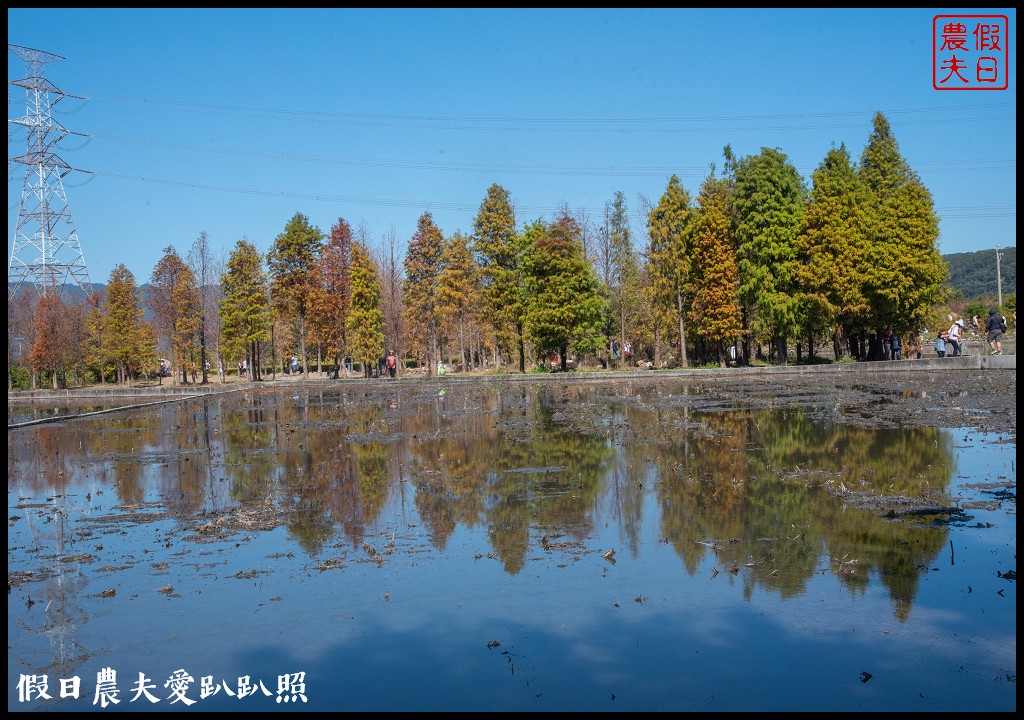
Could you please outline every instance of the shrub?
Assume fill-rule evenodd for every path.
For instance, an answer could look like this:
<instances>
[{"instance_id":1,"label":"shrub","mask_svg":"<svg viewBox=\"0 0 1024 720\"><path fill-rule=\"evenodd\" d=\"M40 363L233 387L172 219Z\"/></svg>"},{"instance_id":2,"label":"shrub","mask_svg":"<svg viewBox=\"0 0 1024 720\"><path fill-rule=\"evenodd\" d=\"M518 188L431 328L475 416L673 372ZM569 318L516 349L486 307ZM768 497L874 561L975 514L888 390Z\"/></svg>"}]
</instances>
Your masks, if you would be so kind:
<instances>
[{"instance_id":1,"label":"shrub","mask_svg":"<svg viewBox=\"0 0 1024 720\"><path fill-rule=\"evenodd\" d=\"M13 389L20 390L27 390L30 386L30 372L28 368L23 366L13 366L10 371L11 382Z\"/></svg>"}]
</instances>

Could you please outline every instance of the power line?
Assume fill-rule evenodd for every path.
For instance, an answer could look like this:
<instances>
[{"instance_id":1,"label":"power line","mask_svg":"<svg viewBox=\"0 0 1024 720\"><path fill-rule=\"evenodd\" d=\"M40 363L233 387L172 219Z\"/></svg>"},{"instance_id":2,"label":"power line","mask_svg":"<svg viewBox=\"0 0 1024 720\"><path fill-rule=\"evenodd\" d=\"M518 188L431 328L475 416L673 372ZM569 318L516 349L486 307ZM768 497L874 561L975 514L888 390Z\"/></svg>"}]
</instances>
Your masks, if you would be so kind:
<instances>
[{"instance_id":1,"label":"power line","mask_svg":"<svg viewBox=\"0 0 1024 720\"><path fill-rule=\"evenodd\" d=\"M96 176L186 188L240 194L340 203L394 207L420 208L425 211L436 210L445 210L469 212L479 210L479 202L463 203L414 200L399 200L328 194L269 190L179 181L101 172L96 171ZM998 206L961 206L948 209L959 211L988 210L994 211L948 216L959 218L1000 217L1015 217L1015 206L1002 205ZM562 207L530 206L515 204L516 211L549 215L558 212ZM573 208L584 212L593 213L604 212L602 208ZM637 210L629 213L635 217L646 218L646 212ZM935 213L942 214L943 208L937 208Z\"/></svg>"},{"instance_id":2,"label":"power line","mask_svg":"<svg viewBox=\"0 0 1024 720\"><path fill-rule=\"evenodd\" d=\"M620 124L658 122L708 122L798 119L842 117L873 115L879 110L844 111L823 113L795 113L791 114L672 117L622 118L518 118L513 116L487 117L357 113L253 107L174 101L169 101L98 94L90 97L120 101L176 107L185 110L199 109L278 114L289 116L310 116L361 119L405 120L421 122L513 122L536 123L605 123ZM969 105L959 105L954 108L937 106L933 107L886 110L880 111L886 115L937 112L1015 107L1016 102L1003 102Z\"/></svg>"},{"instance_id":3,"label":"power line","mask_svg":"<svg viewBox=\"0 0 1024 720\"><path fill-rule=\"evenodd\" d=\"M707 166L671 167L644 167L585 165L587 166L462 163L430 160L426 161L326 155L190 144L148 139L93 134L89 138L154 147L233 156L325 164L462 172L563 175L596 175L618 177L666 177L673 174L682 177L704 177L707 173ZM907 162L914 168L927 168L929 172L951 172L986 171L1015 168L1015 157L1001 158ZM799 166L797 170L807 170L810 166Z\"/></svg>"}]
</instances>

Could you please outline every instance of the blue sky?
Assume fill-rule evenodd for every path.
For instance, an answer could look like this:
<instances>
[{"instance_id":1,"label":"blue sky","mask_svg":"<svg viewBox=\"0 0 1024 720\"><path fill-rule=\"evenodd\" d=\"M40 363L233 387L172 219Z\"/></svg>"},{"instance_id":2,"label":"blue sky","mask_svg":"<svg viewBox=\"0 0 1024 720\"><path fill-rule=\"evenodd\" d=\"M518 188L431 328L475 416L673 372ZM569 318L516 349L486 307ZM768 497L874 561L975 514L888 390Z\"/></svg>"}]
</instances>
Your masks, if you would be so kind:
<instances>
[{"instance_id":1,"label":"blue sky","mask_svg":"<svg viewBox=\"0 0 1024 720\"><path fill-rule=\"evenodd\" d=\"M326 233L342 217L374 246L392 234L404 249L422 213L429 211L444 234L468 233L489 186L496 182L509 191L521 226L566 206L598 222L617 191L623 192L638 243L644 238L646 203L656 203L674 172L694 197L713 163L720 169L726 143L740 158L770 146L785 153L807 182L830 148L843 142L858 160L879 110L887 115L901 152L931 191L940 217L940 252L964 252L1016 245L1016 13L1012 8L782 10L344 9L8 9L8 43L65 57L46 66L45 77L68 96L53 108L53 118L75 133L60 143L58 155L75 169L63 182L91 281L104 284L120 262L145 283L168 244L184 256L201 231L219 254L244 236L265 252L297 211ZM1007 15L1009 33L1007 90L950 91L933 89L933 18L937 15ZM10 257L25 166L9 166L8 253ZM9 120L25 114L24 91L9 85ZM25 61L8 51L8 81L25 77ZM25 153L24 132L9 133L8 157Z\"/></svg>"}]
</instances>

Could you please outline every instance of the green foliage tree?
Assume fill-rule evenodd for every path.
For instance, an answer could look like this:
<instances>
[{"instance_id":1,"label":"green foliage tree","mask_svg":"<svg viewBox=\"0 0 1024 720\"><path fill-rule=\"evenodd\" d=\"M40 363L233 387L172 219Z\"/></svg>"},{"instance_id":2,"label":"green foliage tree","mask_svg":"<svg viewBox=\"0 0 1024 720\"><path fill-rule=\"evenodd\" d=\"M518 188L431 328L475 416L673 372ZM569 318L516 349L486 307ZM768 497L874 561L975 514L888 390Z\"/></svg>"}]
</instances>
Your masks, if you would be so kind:
<instances>
[{"instance_id":1,"label":"green foliage tree","mask_svg":"<svg viewBox=\"0 0 1024 720\"><path fill-rule=\"evenodd\" d=\"M492 184L474 220L473 251L481 272L484 297L499 344L505 347L516 345L518 349L520 372L525 372L525 340L523 326L526 299L523 294L522 266L524 242L516 231L515 217L508 191L499 185Z\"/></svg>"},{"instance_id":2,"label":"green foliage tree","mask_svg":"<svg viewBox=\"0 0 1024 720\"><path fill-rule=\"evenodd\" d=\"M870 199L845 146L829 151L812 176L813 184L802 231L797 240L797 275L809 352L812 357L814 333L830 327L835 359L839 361L845 354L843 341L864 332L868 307L863 291L864 255Z\"/></svg>"},{"instance_id":3,"label":"green foliage tree","mask_svg":"<svg viewBox=\"0 0 1024 720\"><path fill-rule=\"evenodd\" d=\"M688 226L691 215L689 195L676 175L672 175L664 192L656 206L648 215L648 266L651 278L654 305L652 309L655 315L662 318L675 317L678 327L681 366L687 367L685 335L688 301L689 273ZM660 345L656 338L655 363L660 366Z\"/></svg>"},{"instance_id":4,"label":"green foliage tree","mask_svg":"<svg viewBox=\"0 0 1024 720\"><path fill-rule=\"evenodd\" d=\"M740 299L750 311L750 325L757 342L768 341L775 347L777 363L785 364L788 354L787 340L799 331L796 240L801 227L806 201L806 193L799 172L778 149L762 148L760 154L743 158L736 164L733 206L737 215L736 224L740 278Z\"/></svg>"},{"instance_id":5,"label":"green foliage tree","mask_svg":"<svg viewBox=\"0 0 1024 720\"><path fill-rule=\"evenodd\" d=\"M690 319L696 334L714 349L720 366L726 367L724 344L735 340L741 332L741 314L738 296L738 272L730 238L728 216L728 187L726 181L716 178L713 170L702 186L698 198L698 207L690 228L692 303L690 310Z\"/></svg>"},{"instance_id":6,"label":"green foliage tree","mask_svg":"<svg viewBox=\"0 0 1024 720\"><path fill-rule=\"evenodd\" d=\"M381 307L382 297L381 285L377 270L369 251L362 243L354 242L351 247L351 276L349 310L346 319L346 333L350 355L362 363L365 377L369 377L372 369L385 352L384 315Z\"/></svg>"},{"instance_id":7,"label":"green foliage tree","mask_svg":"<svg viewBox=\"0 0 1024 720\"><path fill-rule=\"evenodd\" d=\"M105 354L106 350L104 319L101 297L99 293L94 292L88 297L85 305L84 326L82 341L82 354L86 367L91 369L96 373L97 381L101 384L105 383L105 371L108 360Z\"/></svg>"},{"instance_id":8,"label":"green foliage tree","mask_svg":"<svg viewBox=\"0 0 1024 720\"><path fill-rule=\"evenodd\" d=\"M607 308L601 290L581 247L579 226L571 216L563 214L549 227L539 220L525 229L524 236L531 243L524 257L524 273L528 302L524 320L526 334L540 358L553 351L558 351L562 370L567 368L566 360L570 346L577 354L592 352L603 343L602 325Z\"/></svg>"},{"instance_id":9,"label":"green foliage tree","mask_svg":"<svg viewBox=\"0 0 1024 720\"><path fill-rule=\"evenodd\" d=\"M262 258L256 247L245 239L240 239L230 254L222 280L223 296L219 309L222 322L226 355L234 359L249 357L253 360L250 364L253 379L259 378L256 348L259 343L269 339L270 307L267 278Z\"/></svg>"},{"instance_id":10,"label":"green foliage tree","mask_svg":"<svg viewBox=\"0 0 1024 720\"><path fill-rule=\"evenodd\" d=\"M860 178L871 193L872 212L869 219L867 241L865 245L864 290L870 309L869 323L876 330L873 357L881 358L881 334L885 328L898 333L916 332L925 325L925 319L932 307L949 296L945 284L949 269L937 248L938 222L931 195L918 176L901 155L887 119L878 112L873 120L873 131L861 156Z\"/></svg>"},{"instance_id":11,"label":"green foliage tree","mask_svg":"<svg viewBox=\"0 0 1024 720\"><path fill-rule=\"evenodd\" d=\"M461 362L468 365L472 358L467 356L468 343L474 318L479 316L477 310L477 300L480 296L479 269L474 260L470 246L470 239L458 232L446 241L442 252L437 301L440 319L447 329L445 336L457 335Z\"/></svg>"},{"instance_id":12,"label":"green foliage tree","mask_svg":"<svg viewBox=\"0 0 1024 720\"><path fill-rule=\"evenodd\" d=\"M407 323L413 337L424 343L422 348L427 360L427 374L432 376L438 355L442 320L439 310L439 280L441 275L444 240L442 232L434 223L431 213L425 212L419 217L417 230L410 241L405 257L404 268L405 276L403 286Z\"/></svg>"},{"instance_id":13,"label":"green foliage tree","mask_svg":"<svg viewBox=\"0 0 1024 720\"><path fill-rule=\"evenodd\" d=\"M119 382L127 382L130 386L133 375L148 369L155 369L157 362L157 345L155 332L151 324L143 320L144 314L140 294L134 275L122 264L118 264L112 272L107 285L107 294L104 306L104 325L103 334L106 345L104 353L116 366Z\"/></svg>"},{"instance_id":14,"label":"green foliage tree","mask_svg":"<svg viewBox=\"0 0 1024 720\"><path fill-rule=\"evenodd\" d=\"M267 256L272 303L281 316L294 322L302 366L303 378L308 377L307 321L312 311L315 298L316 268L324 238L320 229L310 224L309 219L301 213L296 213L287 223L283 232L278 235Z\"/></svg>"}]
</instances>

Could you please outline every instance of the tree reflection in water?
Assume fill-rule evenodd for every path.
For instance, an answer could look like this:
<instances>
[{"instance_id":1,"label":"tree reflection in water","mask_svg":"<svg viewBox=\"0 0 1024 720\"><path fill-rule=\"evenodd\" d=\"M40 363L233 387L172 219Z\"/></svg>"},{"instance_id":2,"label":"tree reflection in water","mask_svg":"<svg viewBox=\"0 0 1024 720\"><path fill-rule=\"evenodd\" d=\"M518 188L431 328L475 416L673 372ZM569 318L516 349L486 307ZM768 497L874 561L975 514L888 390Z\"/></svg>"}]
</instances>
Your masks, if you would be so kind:
<instances>
[{"instance_id":1,"label":"tree reflection in water","mask_svg":"<svg viewBox=\"0 0 1024 720\"><path fill-rule=\"evenodd\" d=\"M675 383L475 384L428 382L421 384L340 384L237 393L9 432L9 507L22 506L9 534L9 573L46 570L42 554L26 551L41 515L30 499L55 496L117 499L101 519L93 509L70 516L71 538L117 549L118 559L95 550L97 565L120 566L132 584L144 583L159 559L183 573L173 584L189 587L215 625L228 624L242 598L210 605L225 577L256 577L263 602L296 593L308 619L322 616L330 599L346 597L372 619L377 611L345 594L381 581L360 568L376 566L393 584L412 583L424 611L447 592L489 594L493 584L530 587L522 600L546 611L539 633L557 635L553 592L567 609L627 576L637 583L636 604L678 596L690 598L710 581L737 588L740 601L765 607L769 596L797 605L828 578L852 600L865 599L884 587L890 616L900 625L912 619L922 583L951 543L951 517L939 513L898 520L847 504L852 493L932 500L935 508L949 508L959 458L950 432L935 428L865 429L823 420L819 410L730 408L703 396L699 387ZM9 613L9 635L52 633L52 613L43 617L28 610ZM77 566L61 586L93 599L112 578ZM44 660L34 644L18 638L8 644L20 667L57 667L67 648ZM231 523L239 510L261 511L266 532ZM601 567L596 586L587 575L567 587L564 573L588 563ZM221 545L200 546L200 527L218 527ZM138 629L132 605L120 605L116 615ZM74 609L79 636L95 614ZM280 579L261 566L285 556ZM76 608L63 594L49 592L60 608ZM39 591L23 578L12 585L29 595ZM121 532L100 544L96 532ZM170 585L173 576L147 579Z\"/></svg>"}]
</instances>

